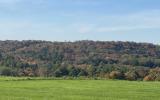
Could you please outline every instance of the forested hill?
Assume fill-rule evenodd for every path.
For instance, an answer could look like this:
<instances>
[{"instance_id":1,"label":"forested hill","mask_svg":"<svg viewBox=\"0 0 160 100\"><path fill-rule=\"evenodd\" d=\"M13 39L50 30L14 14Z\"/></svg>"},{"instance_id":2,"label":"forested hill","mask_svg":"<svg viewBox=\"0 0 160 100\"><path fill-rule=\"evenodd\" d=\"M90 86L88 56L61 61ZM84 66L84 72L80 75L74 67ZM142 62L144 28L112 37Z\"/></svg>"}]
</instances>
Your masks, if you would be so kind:
<instances>
[{"instance_id":1,"label":"forested hill","mask_svg":"<svg viewBox=\"0 0 160 100\"><path fill-rule=\"evenodd\" d=\"M153 77L149 74L152 70L157 74L159 69L160 63L160 46L147 43L123 42L118 42L88 41L64 42L59 42L37 41L0 41L0 75L27 76L58 76L56 77L65 76L72 76L76 77L80 76L93 77L105 77L114 78L137 79L148 78ZM131 76L126 76L129 74Z\"/></svg>"}]
</instances>

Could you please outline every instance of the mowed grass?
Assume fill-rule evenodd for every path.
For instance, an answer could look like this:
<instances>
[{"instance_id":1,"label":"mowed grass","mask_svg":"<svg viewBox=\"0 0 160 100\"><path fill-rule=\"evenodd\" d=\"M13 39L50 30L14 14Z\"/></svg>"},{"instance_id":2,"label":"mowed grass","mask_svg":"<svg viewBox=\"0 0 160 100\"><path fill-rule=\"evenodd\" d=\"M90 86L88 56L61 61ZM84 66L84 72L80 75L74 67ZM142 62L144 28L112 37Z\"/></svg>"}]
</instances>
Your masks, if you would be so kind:
<instances>
[{"instance_id":1,"label":"mowed grass","mask_svg":"<svg viewBox=\"0 0 160 100\"><path fill-rule=\"evenodd\" d=\"M41 80L37 79L33 80L26 80L23 78L14 78L8 77L10 78L0 78L0 100L160 100L160 83L158 82L139 82L125 81L105 80Z\"/></svg>"}]
</instances>

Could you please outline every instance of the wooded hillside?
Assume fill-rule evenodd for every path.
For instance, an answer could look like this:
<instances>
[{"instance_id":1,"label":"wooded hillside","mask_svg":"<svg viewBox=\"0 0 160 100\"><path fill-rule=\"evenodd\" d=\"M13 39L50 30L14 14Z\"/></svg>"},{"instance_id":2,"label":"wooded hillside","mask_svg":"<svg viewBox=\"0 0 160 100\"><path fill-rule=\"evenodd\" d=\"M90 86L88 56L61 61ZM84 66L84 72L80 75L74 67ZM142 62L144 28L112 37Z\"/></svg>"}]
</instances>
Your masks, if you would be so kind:
<instances>
[{"instance_id":1,"label":"wooded hillside","mask_svg":"<svg viewBox=\"0 0 160 100\"><path fill-rule=\"evenodd\" d=\"M71 76L76 77L80 76L91 77L101 77L118 79L139 80L143 80L141 79L150 80L160 80L160 46L147 43L123 42L118 42L88 41L64 42L59 42L37 41L33 41L0 41L0 74L10 76L43 76L47 77L54 76L58 77L65 76Z\"/></svg>"}]
</instances>

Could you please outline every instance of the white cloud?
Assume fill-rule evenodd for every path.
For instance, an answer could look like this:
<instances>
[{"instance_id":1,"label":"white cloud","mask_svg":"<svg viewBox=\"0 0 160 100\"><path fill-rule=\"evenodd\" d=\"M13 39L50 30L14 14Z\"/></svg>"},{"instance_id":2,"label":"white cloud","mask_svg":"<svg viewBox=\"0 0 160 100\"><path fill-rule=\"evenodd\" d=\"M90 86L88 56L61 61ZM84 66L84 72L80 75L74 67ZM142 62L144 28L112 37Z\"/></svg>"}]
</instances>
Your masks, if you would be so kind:
<instances>
[{"instance_id":1,"label":"white cloud","mask_svg":"<svg viewBox=\"0 0 160 100\"><path fill-rule=\"evenodd\" d=\"M3 4L12 4L23 0L0 0L0 3Z\"/></svg>"},{"instance_id":2,"label":"white cloud","mask_svg":"<svg viewBox=\"0 0 160 100\"><path fill-rule=\"evenodd\" d=\"M82 34L84 30L85 34L87 32L101 33L108 32L129 32L127 33L134 31L152 30L156 30L159 29L160 31L160 10L150 10L146 11L145 11L134 13L123 15L119 15L103 16L99 16L96 20L95 18L93 22L87 25L84 24L84 27L79 27L79 30L82 30ZM90 27L90 25L91 24L94 26Z\"/></svg>"},{"instance_id":3,"label":"white cloud","mask_svg":"<svg viewBox=\"0 0 160 100\"><path fill-rule=\"evenodd\" d=\"M55 24L43 23L37 23L33 21L13 21L9 20L11 21L1 21L0 26L0 35L1 37L6 36L21 35L19 36L27 35L29 36L30 34L30 36L38 34L53 33L60 33L64 32L63 29L58 28Z\"/></svg>"},{"instance_id":4,"label":"white cloud","mask_svg":"<svg viewBox=\"0 0 160 100\"><path fill-rule=\"evenodd\" d=\"M31 19L24 19L18 20L18 19L14 21L13 19L7 20L0 19L0 37L8 37L12 38L15 35L19 34L18 36L22 38L23 37L27 37L29 38L33 36L37 39L39 35L37 34L44 34L42 35L49 34L55 34L51 36L56 36L56 34L79 34L85 35L84 33L91 35L94 34L99 34L104 33L108 34L115 33L132 33L136 31L137 33L139 30L139 33L144 32L147 30L160 30L160 10L153 10L149 11L144 11L130 14L122 15L108 15L107 17L105 16L99 15L95 17L91 17L90 19L86 19L90 16L85 17L87 18L85 19L81 19L81 16L69 16L73 18L74 17L75 17L80 20L70 20L71 22L67 24L67 23L60 22L60 24L57 24L52 21L53 22L47 22L45 23L41 21L35 21Z\"/></svg>"},{"instance_id":5,"label":"white cloud","mask_svg":"<svg viewBox=\"0 0 160 100\"><path fill-rule=\"evenodd\" d=\"M149 29L155 29L159 28L160 30L160 26L147 26L143 25L141 26L126 26L112 27L100 27L96 29L96 32L115 32L126 31L124 32L129 31L134 31L137 30L135 31L142 30L147 30L145 29L149 30L147 29L151 30Z\"/></svg>"},{"instance_id":6,"label":"white cloud","mask_svg":"<svg viewBox=\"0 0 160 100\"><path fill-rule=\"evenodd\" d=\"M21 0L0 0L0 7L9 8L13 6L15 6L19 3L23 1Z\"/></svg>"},{"instance_id":7,"label":"white cloud","mask_svg":"<svg viewBox=\"0 0 160 100\"><path fill-rule=\"evenodd\" d=\"M92 29L88 27L81 27L77 30L78 32L79 33L90 33Z\"/></svg>"},{"instance_id":8,"label":"white cloud","mask_svg":"<svg viewBox=\"0 0 160 100\"><path fill-rule=\"evenodd\" d=\"M32 7L37 6L42 6L42 4L43 4L47 1L43 0L0 0L0 8L6 9L10 11L18 10L22 10L25 8L22 8L26 6L26 9L31 9L27 7L31 7L34 6Z\"/></svg>"},{"instance_id":9,"label":"white cloud","mask_svg":"<svg viewBox=\"0 0 160 100\"><path fill-rule=\"evenodd\" d=\"M98 14L100 15L92 15L88 14L84 15L85 17L85 18L76 13L77 14L69 14L65 13L71 17L76 18L81 21L79 21L77 23L76 19L73 23L75 24L69 24L71 25L67 27L69 32L80 33L113 33L111 32L117 33L121 32L121 33L125 32L129 33L135 31L139 31L141 32L147 30L160 30L160 10L158 9L154 9L156 10L150 10L142 11L134 13L125 14L117 15L107 15L109 16ZM67 32L66 30L65 32Z\"/></svg>"}]
</instances>

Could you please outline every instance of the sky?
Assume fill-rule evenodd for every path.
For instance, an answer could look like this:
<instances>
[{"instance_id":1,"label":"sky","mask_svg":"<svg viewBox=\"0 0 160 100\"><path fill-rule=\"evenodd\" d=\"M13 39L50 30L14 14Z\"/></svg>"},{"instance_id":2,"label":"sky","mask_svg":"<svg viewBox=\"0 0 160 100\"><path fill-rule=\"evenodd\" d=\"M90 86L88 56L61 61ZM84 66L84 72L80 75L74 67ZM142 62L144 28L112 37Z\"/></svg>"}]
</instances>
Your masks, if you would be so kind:
<instances>
[{"instance_id":1,"label":"sky","mask_svg":"<svg viewBox=\"0 0 160 100\"><path fill-rule=\"evenodd\" d=\"M36 40L59 41L71 41L82 40L115 41L126 41L145 42L157 44L160 44L160 0L0 0L0 40Z\"/></svg>"}]
</instances>

